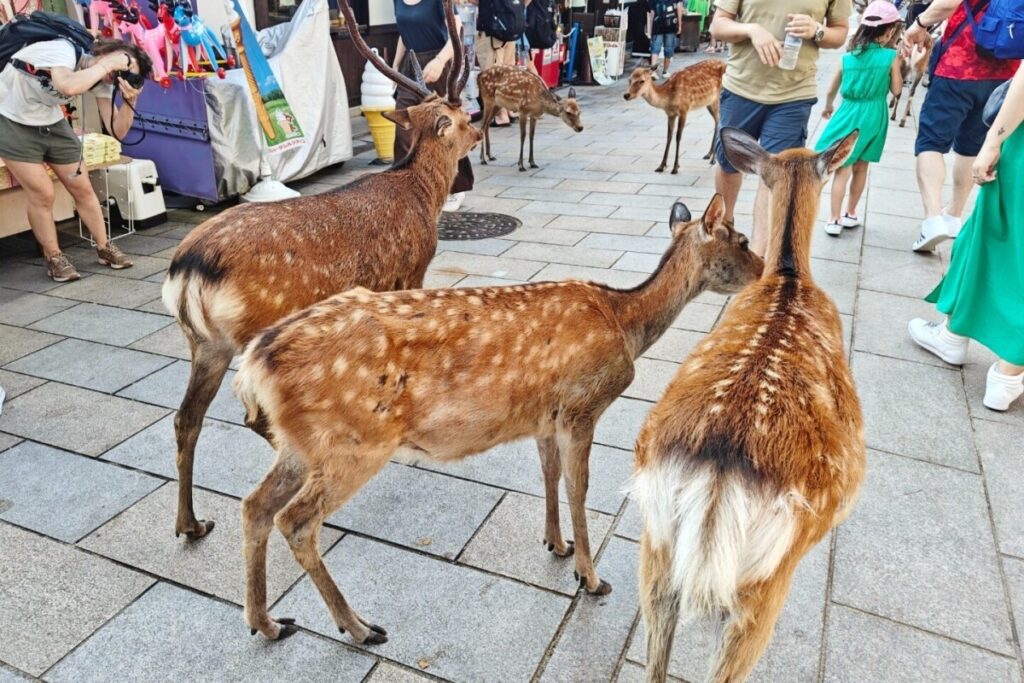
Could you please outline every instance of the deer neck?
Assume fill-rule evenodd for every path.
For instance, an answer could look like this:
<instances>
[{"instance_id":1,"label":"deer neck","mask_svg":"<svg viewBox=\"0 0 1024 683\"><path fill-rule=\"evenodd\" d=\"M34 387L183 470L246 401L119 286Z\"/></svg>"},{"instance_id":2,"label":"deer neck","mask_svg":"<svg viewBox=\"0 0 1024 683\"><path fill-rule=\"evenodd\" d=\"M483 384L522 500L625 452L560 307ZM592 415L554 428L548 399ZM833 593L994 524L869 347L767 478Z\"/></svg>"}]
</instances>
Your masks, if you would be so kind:
<instances>
[{"instance_id":1,"label":"deer neck","mask_svg":"<svg viewBox=\"0 0 1024 683\"><path fill-rule=\"evenodd\" d=\"M661 109L665 109L672 99L670 91L671 83L667 81L664 84L658 84L652 83L643 91L642 96L647 103L652 106Z\"/></svg>"},{"instance_id":2,"label":"deer neck","mask_svg":"<svg viewBox=\"0 0 1024 683\"><path fill-rule=\"evenodd\" d=\"M561 116L564 105L562 101L555 99L550 93L545 91L541 94L540 101L540 107L543 113L553 116Z\"/></svg>"},{"instance_id":3,"label":"deer neck","mask_svg":"<svg viewBox=\"0 0 1024 683\"><path fill-rule=\"evenodd\" d=\"M437 138L431 136L414 141L408 162L397 171L403 176L400 182L404 185L413 189L415 195L425 199L427 205L435 209L435 213L439 213L448 195L457 171L458 159L452 149L444 147Z\"/></svg>"},{"instance_id":4,"label":"deer neck","mask_svg":"<svg viewBox=\"0 0 1024 683\"><path fill-rule=\"evenodd\" d=\"M765 256L764 276L779 275L790 277L806 276L810 274L810 265L809 261L810 245L819 204L819 194L810 191L797 194L797 188L791 177L779 181L778 187L771 189L770 234Z\"/></svg>"},{"instance_id":5,"label":"deer neck","mask_svg":"<svg viewBox=\"0 0 1024 683\"><path fill-rule=\"evenodd\" d=\"M698 226L675 237L655 272L642 284L630 290L615 290L611 300L611 305L634 358L639 357L667 330L686 304L698 295L705 287L702 265L697 258L697 232L703 229Z\"/></svg>"}]
</instances>

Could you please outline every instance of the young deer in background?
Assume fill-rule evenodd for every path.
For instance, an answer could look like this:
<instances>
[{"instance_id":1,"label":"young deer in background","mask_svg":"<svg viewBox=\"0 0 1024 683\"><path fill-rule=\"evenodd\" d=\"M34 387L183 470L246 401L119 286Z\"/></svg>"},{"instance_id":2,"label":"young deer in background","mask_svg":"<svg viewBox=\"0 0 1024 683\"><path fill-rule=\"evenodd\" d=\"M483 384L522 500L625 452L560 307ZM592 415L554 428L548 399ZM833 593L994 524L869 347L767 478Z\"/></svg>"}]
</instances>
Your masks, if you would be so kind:
<instances>
[{"instance_id":1,"label":"young deer in background","mask_svg":"<svg viewBox=\"0 0 1024 683\"><path fill-rule=\"evenodd\" d=\"M246 622L272 640L290 634L290 620L271 620L266 606L266 543L273 524L278 527L325 600L336 624L359 642L384 642L385 632L361 619L348 605L323 564L316 543L322 520L349 499L396 454L451 462L507 442L532 436L537 439L546 491L545 544L560 558L575 554L576 576L588 594L607 594L612 587L598 577L592 560L585 511L589 455L597 418L633 381L635 360L662 335L686 303L702 291L735 292L759 276L764 263L747 248L747 238L722 224L724 202L716 195L702 220L692 221L685 206L677 202L671 214L672 241L656 272L644 283L627 291L581 281L547 282L519 286L374 293L360 289L337 295L291 316L263 332L248 346L233 387L247 409L246 423L271 441L278 453L275 465L242 505L247 572ZM563 469L575 543L564 540L560 530L558 488Z\"/></svg>"},{"instance_id":2,"label":"young deer in background","mask_svg":"<svg viewBox=\"0 0 1024 683\"><path fill-rule=\"evenodd\" d=\"M638 439L632 495L638 502L645 522L641 542L640 594L647 635L647 681L665 682L672 641L679 614L728 615L709 681L737 683L745 680L768 645L800 558L851 512L863 476L865 451L861 410L845 356L840 318L833 302L813 283L809 253L823 183L853 150L856 131L820 155L799 148L773 156L764 151L752 137L737 129L725 128L721 136L729 160L740 172L758 174L770 189L772 230L762 278L735 297L718 326L693 350L645 422Z\"/></svg>"},{"instance_id":3,"label":"young deer in background","mask_svg":"<svg viewBox=\"0 0 1024 683\"><path fill-rule=\"evenodd\" d=\"M199 539L214 527L212 522L196 520L191 493L194 450L206 412L221 383L230 362L259 331L289 313L353 287L382 290L420 288L437 244L437 221L455 175L457 162L481 140L461 106L460 93L469 71L451 68L447 99L441 99L424 86L398 74L368 49L357 31L351 36L360 53L398 84L422 96L422 104L387 114L397 125L414 131L414 146L408 156L383 173L366 175L332 192L265 204L240 204L201 224L182 241L171 263L163 288L163 303L176 317L191 347L192 365L188 387L175 419L179 492L176 533ZM463 63L462 44L454 25L450 0L444 0L457 64ZM357 24L345 2L341 4L351 27Z\"/></svg>"},{"instance_id":4,"label":"young deer in background","mask_svg":"<svg viewBox=\"0 0 1024 683\"><path fill-rule=\"evenodd\" d=\"M904 127L907 119L912 110L914 96L917 88L927 73L935 40L931 34L925 38L925 43L923 47L915 45L912 49L909 59L902 63L901 69L905 84L909 78L911 84L906 96L906 106L899 122L899 127ZM890 120L895 120L900 99L899 95L893 95L890 102L891 112Z\"/></svg>"},{"instance_id":5,"label":"young deer in background","mask_svg":"<svg viewBox=\"0 0 1024 683\"><path fill-rule=\"evenodd\" d=\"M715 59L708 59L674 72L665 82L658 84L654 82L651 69L638 67L631 73L628 90L623 97L628 101L640 96L649 104L664 111L668 118L667 140L663 158L656 172L663 172L666 167L674 129L676 146L675 161L671 174L678 174L681 137L689 111L705 106L713 118L715 127L709 151L703 158L715 164L714 156L719 120L719 101L726 62Z\"/></svg>"},{"instance_id":6,"label":"young deer in background","mask_svg":"<svg viewBox=\"0 0 1024 683\"><path fill-rule=\"evenodd\" d=\"M495 112L502 107L519 113L520 137L520 151L518 167L521 172L526 170L523 163L523 149L529 122L529 168L538 168L534 160L534 138L537 120L545 114L556 116L576 132L584 130L574 88L570 88L565 101L550 91L545 83L539 76L511 65L494 65L479 74L477 82L483 107L482 129L485 142L481 150L481 164L486 165L488 160L494 161L490 148L489 128Z\"/></svg>"}]
</instances>

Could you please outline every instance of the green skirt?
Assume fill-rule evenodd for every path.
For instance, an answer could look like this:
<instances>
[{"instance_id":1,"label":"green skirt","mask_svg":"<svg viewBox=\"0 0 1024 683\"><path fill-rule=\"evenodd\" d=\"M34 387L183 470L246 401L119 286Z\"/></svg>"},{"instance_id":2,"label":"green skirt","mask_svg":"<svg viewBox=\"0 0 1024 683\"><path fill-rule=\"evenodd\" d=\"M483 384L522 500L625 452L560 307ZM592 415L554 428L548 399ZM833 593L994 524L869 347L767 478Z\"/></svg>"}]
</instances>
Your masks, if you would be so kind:
<instances>
[{"instance_id":1,"label":"green skirt","mask_svg":"<svg viewBox=\"0 0 1024 683\"><path fill-rule=\"evenodd\" d=\"M987 347L1003 360L1016 365L1024 365L1024 195L1021 191L1021 180L1024 176L1024 124L1003 144L995 180L980 187L974 210L954 243L949 270L944 278L926 300L935 304L938 310L948 316L948 328L956 334L974 339Z\"/></svg>"}]
</instances>

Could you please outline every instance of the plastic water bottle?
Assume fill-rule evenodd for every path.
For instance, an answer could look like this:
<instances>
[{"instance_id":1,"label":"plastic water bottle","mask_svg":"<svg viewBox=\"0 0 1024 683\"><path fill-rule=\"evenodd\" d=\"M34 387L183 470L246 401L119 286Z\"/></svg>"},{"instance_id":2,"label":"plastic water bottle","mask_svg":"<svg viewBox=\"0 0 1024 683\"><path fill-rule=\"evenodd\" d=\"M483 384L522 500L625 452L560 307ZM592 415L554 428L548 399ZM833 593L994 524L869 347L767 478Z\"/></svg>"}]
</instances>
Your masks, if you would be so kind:
<instances>
[{"instance_id":1,"label":"plastic water bottle","mask_svg":"<svg viewBox=\"0 0 1024 683\"><path fill-rule=\"evenodd\" d=\"M784 43L783 54L777 67L784 70L792 70L796 68L801 47L803 42L802 38L787 34Z\"/></svg>"}]
</instances>

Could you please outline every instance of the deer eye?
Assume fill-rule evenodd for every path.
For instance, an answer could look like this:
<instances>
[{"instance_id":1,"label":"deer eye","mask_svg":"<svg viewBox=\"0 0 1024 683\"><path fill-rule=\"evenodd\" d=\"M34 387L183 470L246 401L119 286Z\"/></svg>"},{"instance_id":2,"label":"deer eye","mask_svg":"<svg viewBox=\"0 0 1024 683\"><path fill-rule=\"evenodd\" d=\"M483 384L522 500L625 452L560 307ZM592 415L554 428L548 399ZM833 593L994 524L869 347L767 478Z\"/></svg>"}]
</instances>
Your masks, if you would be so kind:
<instances>
[{"instance_id":1,"label":"deer eye","mask_svg":"<svg viewBox=\"0 0 1024 683\"><path fill-rule=\"evenodd\" d=\"M749 239L745 236L741 236L739 243L741 249L746 250L749 248Z\"/></svg>"}]
</instances>

